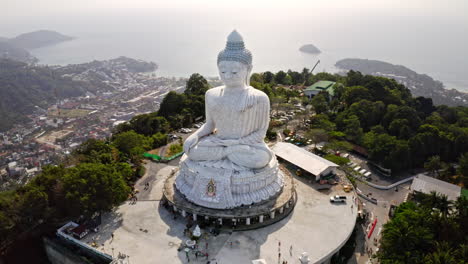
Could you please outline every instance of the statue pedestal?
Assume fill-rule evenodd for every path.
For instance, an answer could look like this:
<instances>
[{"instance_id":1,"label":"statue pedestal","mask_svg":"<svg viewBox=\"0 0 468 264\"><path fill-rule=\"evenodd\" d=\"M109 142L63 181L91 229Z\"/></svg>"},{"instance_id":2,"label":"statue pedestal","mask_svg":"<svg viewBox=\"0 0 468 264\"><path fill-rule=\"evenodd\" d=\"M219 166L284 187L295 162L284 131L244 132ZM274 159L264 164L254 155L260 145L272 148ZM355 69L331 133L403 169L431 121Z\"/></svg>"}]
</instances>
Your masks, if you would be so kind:
<instances>
[{"instance_id":1,"label":"statue pedestal","mask_svg":"<svg viewBox=\"0 0 468 264\"><path fill-rule=\"evenodd\" d=\"M278 168L277 158L273 158L268 165L261 169L250 169L239 166L226 159L214 162L210 161L204 161L198 162L188 159L187 156L183 156L180 163L180 169L176 177L175 184L178 190L190 201L198 205L210 208L219 209L228 209L245 205L250 205L267 200L275 196L281 191L283 184L283 174Z\"/></svg>"},{"instance_id":2,"label":"statue pedestal","mask_svg":"<svg viewBox=\"0 0 468 264\"><path fill-rule=\"evenodd\" d=\"M297 200L297 195L294 186L294 181L292 176L285 168L281 167L278 171L282 178L282 188L278 193L270 198L254 204L247 204L233 208L227 209L222 209L210 208L196 204L191 201L176 188L176 181L180 180L180 174L177 173L169 175L164 184L163 193L163 197L160 204L172 213L180 214L185 213L185 218L192 218L196 214L197 224L212 225L220 229L239 231L248 230L270 225L283 219L289 215L293 210ZM233 197L237 197L236 193Z\"/></svg>"}]
</instances>

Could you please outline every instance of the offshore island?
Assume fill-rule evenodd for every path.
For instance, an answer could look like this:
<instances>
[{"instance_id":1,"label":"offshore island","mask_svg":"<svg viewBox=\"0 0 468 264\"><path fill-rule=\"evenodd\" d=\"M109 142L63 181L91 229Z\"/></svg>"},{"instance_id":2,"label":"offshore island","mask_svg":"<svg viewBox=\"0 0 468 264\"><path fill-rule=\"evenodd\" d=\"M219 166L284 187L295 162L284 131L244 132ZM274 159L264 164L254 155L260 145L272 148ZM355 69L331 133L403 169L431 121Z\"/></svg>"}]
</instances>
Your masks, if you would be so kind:
<instances>
[{"instance_id":1,"label":"offshore island","mask_svg":"<svg viewBox=\"0 0 468 264\"><path fill-rule=\"evenodd\" d=\"M301 46L299 49L301 52L313 54L318 54L322 52L317 48L317 47L312 44L308 44Z\"/></svg>"}]
</instances>

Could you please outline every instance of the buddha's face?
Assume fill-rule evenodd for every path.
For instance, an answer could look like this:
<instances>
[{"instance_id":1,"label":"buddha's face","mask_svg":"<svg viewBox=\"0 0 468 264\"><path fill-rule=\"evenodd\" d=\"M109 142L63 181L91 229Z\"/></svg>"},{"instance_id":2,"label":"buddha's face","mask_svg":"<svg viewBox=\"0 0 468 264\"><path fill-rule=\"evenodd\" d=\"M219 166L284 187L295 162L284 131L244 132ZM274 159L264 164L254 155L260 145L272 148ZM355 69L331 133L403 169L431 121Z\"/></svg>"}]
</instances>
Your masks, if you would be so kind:
<instances>
[{"instance_id":1,"label":"buddha's face","mask_svg":"<svg viewBox=\"0 0 468 264\"><path fill-rule=\"evenodd\" d=\"M218 65L219 73L221 79L226 86L227 87L242 87L246 86L246 82L249 71L248 66L242 63L235 61L220 61Z\"/></svg>"}]
</instances>

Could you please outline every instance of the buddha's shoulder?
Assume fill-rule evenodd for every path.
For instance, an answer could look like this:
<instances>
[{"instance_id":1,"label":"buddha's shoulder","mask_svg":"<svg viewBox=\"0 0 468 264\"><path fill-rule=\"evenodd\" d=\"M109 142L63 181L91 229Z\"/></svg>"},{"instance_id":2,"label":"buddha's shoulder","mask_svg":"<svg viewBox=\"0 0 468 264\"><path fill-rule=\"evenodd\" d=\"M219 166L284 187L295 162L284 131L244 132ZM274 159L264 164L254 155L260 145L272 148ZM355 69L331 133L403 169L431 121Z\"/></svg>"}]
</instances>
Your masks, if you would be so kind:
<instances>
[{"instance_id":1,"label":"buddha's shoulder","mask_svg":"<svg viewBox=\"0 0 468 264\"><path fill-rule=\"evenodd\" d=\"M258 103L259 102L269 102L269 99L267 95L262 91L252 87L253 86L249 86L249 93L250 95L255 97Z\"/></svg>"},{"instance_id":2,"label":"buddha's shoulder","mask_svg":"<svg viewBox=\"0 0 468 264\"><path fill-rule=\"evenodd\" d=\"M225 86L217 86L219 87L215 87L207 90L205 94L205 96L210 96L219 95L221 93Z\"/></svg>"}]
</instances>

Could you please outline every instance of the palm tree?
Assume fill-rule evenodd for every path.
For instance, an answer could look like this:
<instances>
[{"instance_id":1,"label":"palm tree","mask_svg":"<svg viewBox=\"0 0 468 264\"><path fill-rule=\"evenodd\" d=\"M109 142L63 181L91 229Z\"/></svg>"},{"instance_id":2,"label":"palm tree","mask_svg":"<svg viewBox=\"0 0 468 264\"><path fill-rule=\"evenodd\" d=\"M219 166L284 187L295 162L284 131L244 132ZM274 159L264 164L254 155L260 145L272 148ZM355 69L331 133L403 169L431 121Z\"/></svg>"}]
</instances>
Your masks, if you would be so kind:
<instances>
[{"instance_id":1,"label":"palm tree","mask_svg":"<svg viewBox=\"0 0 468 264\"><path fill-rule=\"evenodd\" d=\"M461 196L455 201L454 206L455 210L456 208L454 220L458 223L460 230L462 230L463 234L464 237L468 236L468 200L465 196Z\"/></svg>"},{"instance_id":2,"label":"palm tree","mask_svg":"<svg viewBox=\"0 0 468 264\"><path fill-rule=\"evenodd\" d=\"M424 197L422 203L425 207L433 208L437 208L437 205L439 201L439 196L436 191L431 191L429 195L426 195L425 199Z\"/></svg>"},{"instance_id":3,"label":"palm tree","mask_svg":"<svg viewBox=\"0 0 468 264\"><path fill-rule=\"evenodd\" d=\"M447 195L446 195L440 194L442 195L437 195L438 199L436 204L436 208L439 209L442 214L443 217L446 218L450 211L453 205L452 201L448 200L448 199Z\"/></svg>"},{"instance_id":4,"label":"palm tree","mask_svg":"<svg viewBox=\"0 0 468 264\"><path fill-rule=\"evenodd\" d=\"M386 259L400 260L404 263L416 263L423 257L419 254L422 248L429 247L433 238L432 231L423 224L419 223L415 220L421 219L422 214L408 210L395 218L391 221L384 225L382 244L381 250L383 251L379 253L379 258Z\"/></svg>"},{"instance_id":5,"label":"palm tree","mask_svg":"<svg viewBox=\"0 0 468 264\"><path fill-rule=\"evenodd\" d=\"M462 244L455 252L458 259L462 261L460 264L468 263L468 245L466 244Z\"/></svg>"},{"instance_id":6,"label":"palm tree","mask_svg":"<svg viewBox=\"0 0 468 264\"><path fill-rule=\"evenodd\" d=\"M444 241L440 243L436 241L436 251L430 254L426 255L424 259L424 263L431 264L458 264L457 260L455 259L453 250L448 243Z\"/></svg>"},{"instance_id":7,"label":"palm tree","mask_svg":"<svg viewBox=\"0 0 468 264\"><path fill-rule=\"evenodd\" d=\"M456 208L456 214L457 218L462 219L467 219L468 217L468 200L465 196L461 196L455 201L454 206L455 210Z\"/></svg>"}]
</instances>

